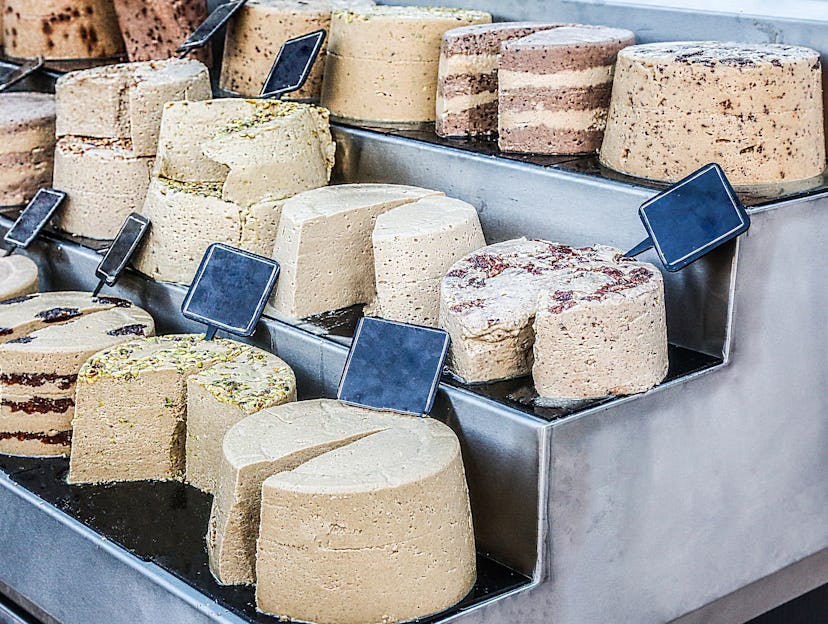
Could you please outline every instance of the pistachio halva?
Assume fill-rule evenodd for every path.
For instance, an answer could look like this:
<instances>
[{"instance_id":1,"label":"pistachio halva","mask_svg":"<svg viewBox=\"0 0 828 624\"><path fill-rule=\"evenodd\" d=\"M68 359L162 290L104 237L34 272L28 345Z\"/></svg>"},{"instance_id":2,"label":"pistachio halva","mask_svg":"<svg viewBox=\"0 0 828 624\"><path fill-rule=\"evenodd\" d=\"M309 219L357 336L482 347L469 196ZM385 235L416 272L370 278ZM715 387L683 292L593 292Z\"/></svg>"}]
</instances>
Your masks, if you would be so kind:
<instances>
[{"instance_id":1,"label":"pistachio halva","mask_svg":"<svg viewBox=\"0 0 828 624\"><path fill-rule=\"evenodd\" d=\"M22 296L0 302L0 323L3 335L0 344L0 452L32 456L69 455L72 433L71 423L74 411L76 379L85 360L102 349L142 336L154 334L154 323L149 314L125 300L111 297L93 297L89 292L54 292Z\"/></svg>"},{"instance_id":2,"label":"pistachio halva","mask_svg":"<svg viewBox=\"0 0 828 624\"><path fill-rule=\"evenodd\" d=\"M169 100L210 98L210 82L206 67L197 61L169 60L108 66L70 73L61 77L56 84L58 143L55 160L55 186L67 192L67 199L58 219L58 227L70 233L98 239L114 238L125 218L132 212L141 210L150 181L164 104Z\"/></svg>"},{"instance_id":3,"label":"pistachio halva","mask_svg":"<svg viewBox=\"0 0 828 624\"><path fill-rule=\"evenodd\" d=\"M199 489L211 493L215 492L216 477L222 454L222 443L225 433L234 425L246 417L265 408L296 400L296 380L292 369L283 361L276 356L257 348L249 348L230 361L217 363L206 370L188 378L187 383L186 474L186 481Z\"/></svg>"},{"instance_id":4,"label":"pistachio halva","mask_svg":"<svg viewBox=\"0 0 828 624\"><path fill-rule=\"evenodd\" d=\"M207 246L214 242L224 242L255 253L269 255L272 249L283 199L298 192L327 184L333 164L335 146L331 138L327 111L311 105L265 100L218 99L199 102L173 102L166 106L162 122L155 172L157 179L151 184L142 213L155 224L135 261L136 269L161 281L185 283L190 281Z\"/></svg>"},{"instance_id":5,"label":"pistachio halva","mask_svg":"<svg viewBox=\"0 0 828 624\"><path fill-rule=\"evenodd\" d=\"M283 405L255 414L237 424L225 437L218 489L211 515L208 543L211 568L223 583L256 583L257 606L263 611L295 620L338 623L391 622L427 615L453 605L469 591L476 577L474 543L468 496L459 444L453 431L438 421L345 405L337 401L321 399ZM409 588L402 599L394 587Z\"/></svg>"},{"instance_id":6,"label":"pistachio halva","mask_svg":"<svg viewBox=\"0 0 828 624\"><path fill-rule=\"evenodd\" d=\"M377 6L370 8L335 11L332 19L325 75L322 88L322 104L337 116L366 121L391 122L425 122L434 121L441 36L448 30L467 25L491 22L491 16L483 11L430 7Z\"/></svg>"},{"instance_id":7,"label":"pistachio halva","mask_svg":"<svg viewBox=\"0 0 828 624\"><path fill-rule=\"evenodd\" d=\"M539 31L559 27L564 24L521 22L500 22L489 24L481 24L452 29L443 34L439 62L436 104L436 133L442 136L469 136L492 135L497 133L498 93L498 64L501 42L521 38Z\"/></svg>"},{"instance_id":8,"label":"pistachio halva","mask_svg":"<svg viewBox=\"0 0 828 624\"><path fill-rule=\"evenodd\" d=\"M31 199L39 188L51 186L55 143L55 97L49 94L20 92L0 94L0 205L24 204Z\"/></svg>"},{"instance_id":9,"label":"pistachio halva","mask_svg":"<svg viewBox=\"0 0 828 624\"><path fill-rule=\"evenodd\" d=\"M662 275L655 266L623 257L622 251L601 245L579 249L540 240L518 239L487 246L456 263L443 280L441 292L440 325L451 335L450 366L465 382L484 382L521 376L533 371L538 393L547 398L577 398L644 391L660 382L667 373L667 339Z\"/></svg>"},{"instance_id":10,"label":"pistachio halva","mask_svg":"<svg viewBox=\"0 0 828 624\"><path fill-rule=\"evenodd\" d=\"M525 37L504 42L501 47L498 76L498 145L502 151L550 154L575 154L595 151L601 146L612 86L613 69L617 52L635 42L634 34L627 30L598 26L577 25L544 30Z\"/></svg>"},{"instance_id":11,"label":"pistachio halva","mask_svg":"<svg viewBox=\"0 0 828 624\"><path fill-rule=\"evenodd\" d=\"M710 162L719 162L733 185L756 185L800 180L819 175L825 168L825 149L822 89L822 71L818 52L807 48L787 45L710 42L682 42L639 45L628 48L619 53L606 132L600 155L601 163L629 175L674 182Z\"/></svg>"},{"instance_id":12,"label":"pistachio halva","mask_svg":"<svg viewBox=\"0 0 828 624\"><path fill-rule=\"evenodd\" d=\"M259 95L282 44L286 41L320 29L329 30L332 11L336 9L365 8L375 5L372 0L250 0L234 16L227 26L220 80L220 88L245 96L254 97ZM317 60L310 72L306 84L289 96L298 99L307 98L319 100L328 41L324 41Z\"/></svg>"},{"instance_id":13,"label":"pistachio halva","mask_svg":"<svg viewBox=\"0 0 828 624\"><path fill-rule=\"evenodd\" d=\"M0 258L0 301L31 294L37 291L39 274L37 265L27 257L17 254Z\"/></svg>"},{"instance_id":14,"label":"pistachio halva","mask_svg":"<svg viewBox=\"0 0 828 624\"><path fill-rule=\"evenodd\" d=\"M121 54L125 49L118 26L112 0L12 0L4 0L5 10L3 22L4 36L4 51L7 56L17 58L42 58L60 60L95 59Z\"/></svg>"},{"instance_id":15,"label":"pistachio halva","mask_svg":"<svg viewBox=\"0 0 828 624\"><path fill-rule=\"evenodd\" d=\"M178 47L185 41L206 18L208 7L207 0L113 0L119 25L130 61L143 61L168 58L174 56ZM207 62L210 56L208 46L190 53L192 58Z\"/></svg>"},{"instance_id":16,"label":"pistachio halva","mask_svg":"<svg viewBox=\"0 0 828 624\"><path fill-rule=\"evenodd\" d=\"M193 377L223 363L240 362L239 372L262 351L248 345L227 339L204 340L201 335L168 335L155 338L136 340L97 353L84 364L79 374L74 423L73 457L70 466L69 481L73 483L178 479L184 475L188 399L188 381ZM295 382L291 376L282 372L283 362L274 358L269 361L277 371L272 374L278 381L278 386L251 388L241 373L236 377L237 387L227 383L222 392L216 387L212 402L202 395L197 400L198 430L205 431L205 421L215 419L219 428L227 423L224 411L231 404L273 404L292 398L295 392ZM221 385L222 368L216 377L198 380L190 387L194 392L201 386ZM217 443L203 437L195 447L210 448ZM206 458L198 465L204 478L210 459ZM233 373L225 371L226 378L233 378ZM218 428L210 434L220 436ZM257 371L251 382L256 384Z\"/></svg>"},{"instance_id":17,"label":"pistachio halva","mask_svg":"<svg viewBox=\"0 0 828 624\"><path fill-rule=\"evenodd\" d=\"M452 265L470 252L486 245L476 209L472 205L457 199L434 195L400 206L377 216L372 238L376 285L376 314L386 319L434 327L438 324L440 281Z\"/></svg>"},{"instance_id":18,"label":"pistachio halva","mask_svg":"<svg viewBox=\"0 0 828 624\"><path fill-rule=\"evenodd\" d=\"M440 192L410 186L381 184L352 184L326 187L302 193L286 201L283 206L273 253L281 268L279 281L270 303L273 310L283 315L298 318L362 303L372 303L376 293L374 281L374 258L371 238L377 217L388 210L432 196L441 196Z\"/></svg>"}]
</instances>

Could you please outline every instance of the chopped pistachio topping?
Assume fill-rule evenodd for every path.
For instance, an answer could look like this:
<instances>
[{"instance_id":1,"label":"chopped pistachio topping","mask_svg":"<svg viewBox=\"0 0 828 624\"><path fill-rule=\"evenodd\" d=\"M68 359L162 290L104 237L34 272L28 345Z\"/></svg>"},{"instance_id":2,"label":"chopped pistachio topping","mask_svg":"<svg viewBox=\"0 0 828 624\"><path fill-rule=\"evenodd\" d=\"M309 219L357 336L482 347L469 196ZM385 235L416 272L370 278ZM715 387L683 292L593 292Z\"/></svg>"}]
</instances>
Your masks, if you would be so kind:
<instances>
[{"instance_id":1,"label":"chopped pistachio topping","mask_svg":"<svg viewBox=\"0 0 828 624\"><path fill-rule=\"evenodd\" d=\"M295 378L291 369L277 357L257 349L251 349L232 361L224 363L196 376L194 380L217 399L222 402L234 405L246 413L253 413L268 407L283 403L295 397Z\"/></svg>"},{"instance_id":2,"label":"chopped pistachio topping","mask_svg":"<svg viewBox=\"0 0 828 624\"><path fill-rule=\"evenodd\" d=\"M175 335L140 339L131 341L105 350L92 357L82 368L78 377L78 383L94 383L104 377L109 377L127 380L133 379L143 372L173 369L180 373L203 367L207 363L225 362L233 359L251 347L231 340L219 339L208 342L203 340L203 335Z\"/></svg>"},{"instance_id":3,"label":"chopped pistachio topping","mask_svg":"<svg viewBox=\"0 0 828 624\"><path fill-rule=\"evenodd\" d=\"M208 197L222 198L223 182L182 182L162 177L158 177L159 181L162 182L161 193L166 194L166 188L178 192L198 195Z\"/></svg>"}]
</instances>

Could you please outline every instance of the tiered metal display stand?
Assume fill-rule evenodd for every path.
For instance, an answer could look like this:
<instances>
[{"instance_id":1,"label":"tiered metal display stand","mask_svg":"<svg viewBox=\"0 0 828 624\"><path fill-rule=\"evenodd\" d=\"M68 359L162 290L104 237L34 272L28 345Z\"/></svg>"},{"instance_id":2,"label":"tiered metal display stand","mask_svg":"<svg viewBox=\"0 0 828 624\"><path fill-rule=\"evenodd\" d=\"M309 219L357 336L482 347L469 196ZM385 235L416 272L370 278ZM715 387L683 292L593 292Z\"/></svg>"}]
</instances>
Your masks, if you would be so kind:
<instances>
[{"instance_id":1,"label":"tiered metal display stand","mask_svg":"<svg viewBox=\"0 0 828 624\"><path fill-rule=\"evenodd\" d=\"M671 367L666 381L648 393L559 409L534 406L530 379L469 388L445 377L432 416L448 422L460 436L470 488L481 573L474 591L457 607L426 620L432 622L547 622L581 624L613 622L742 622L828 581L828 357L828 302L824 256L828 243L828 185L824 178L793 188L754 189L742 195L753 220L748 234L679 273L666 275ZM64 481L68 461L1 458L0 470L0 622L130 623L277 622L254 611L252 588L219 587L207 571L204 543L210 498L189 487L173 482L70 487ZM593 158L503 157L486 141L445 141L424 130L367 129L337 125L337 182L395 182L439 189L476 205L489 243L525 235L579 245L602 243L629 249L644 237L636 208L659 188L603 170ZM798 43L828 52L828 14L783 19L747 17L607 2L478 0L446 3L489 9L500 19L581 21L633 28L641 40L714 39ZM251 342L277 353L296 369L301 398L334 396L358 309L298 322L266 317ZM94 246L56 236L45 236L27 252L41 267L44 290L93 289L99 256ZM133 272L125 276L114 291L148 309L157 318L159 332L201 331L178 314L184 288L153 282Z\"/></svg>"}]
</instances>

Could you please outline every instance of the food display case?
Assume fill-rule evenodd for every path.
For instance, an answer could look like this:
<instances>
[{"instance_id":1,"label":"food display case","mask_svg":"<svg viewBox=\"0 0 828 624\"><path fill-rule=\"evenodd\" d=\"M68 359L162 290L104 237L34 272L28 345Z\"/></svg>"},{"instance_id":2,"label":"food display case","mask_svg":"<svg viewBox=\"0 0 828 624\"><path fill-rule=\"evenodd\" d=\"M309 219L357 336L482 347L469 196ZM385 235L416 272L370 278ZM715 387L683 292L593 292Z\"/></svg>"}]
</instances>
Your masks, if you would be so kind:
<instances>
[{"instance_id":1,"label":"food display case","mask_svg":"<svg viewBox=\"0 0 828 624\"><path fill-rule=\"evenodd\" d=\"M431 416L449 424L461 440L478 549L478 580L472 592L458 605L423 622L743 622L828 581L828 444L825 353L828 335L821 255L828 242L828 177L803 184L750 189L739 194L751 217L750 231L678 273L665 273L670 368L666 380L647 393L555 407L536 405L530 378L470 387L445 374ZM0 457L0 622L277 622L255 610L252 587L220 587L209 573L204 545L210 496L175 481L72 486L64 483L69 460ZM629 250L645 236L636 209L663 187L608 171L593 157L505 156L490 141L441 139L428 129L391 129L337 124L333 129L338 151L333 183L388 182L435 188L477 206L488 243L526 236L576 245L606 244ZM688 9L669 3L478 0L444 4L490 10L497 20L551 20L606 24L634 30L640 42L697 39L786 42L811 46L828 61L828 4L798 2L781 19L760 3L767 14L717 12L715 7ZM335 396L360 308L353 308L296 321L266 315L249 341L280 356L296 371L300 399ZM43 290L92 290L102 245L49 232L24 252L39 265ZM129 271L110 292L132 300L155 316L159 333L201 331L178 312L186 290ZM49 78L41 74L27 88L48 91ZM0 222L7 229L14 215L10 211Z\"/></svg>"}]
</instances>

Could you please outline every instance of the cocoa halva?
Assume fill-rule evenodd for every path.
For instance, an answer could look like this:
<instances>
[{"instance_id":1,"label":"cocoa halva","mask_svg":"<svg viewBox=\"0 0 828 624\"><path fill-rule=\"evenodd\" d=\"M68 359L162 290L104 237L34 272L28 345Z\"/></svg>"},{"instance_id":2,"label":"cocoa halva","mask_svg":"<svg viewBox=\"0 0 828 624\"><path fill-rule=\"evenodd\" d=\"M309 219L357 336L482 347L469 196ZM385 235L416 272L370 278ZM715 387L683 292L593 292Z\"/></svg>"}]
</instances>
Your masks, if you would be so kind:
<instances>
[{"instance_id":1,"label":"cocoa halva","mask_svg":"<svg viewBox=\"0 0 828 624\"><path fill-rule=\"evenodd\" d=\"M574 154L596 151L601 145L611 93L614 63L619 50L634 43L634 35L631 31L606 27L574 25L540 31L523 38L506 41L501 46L498 75L498 145L502 151L550 154Z\"/></svg>"},{"instance_id":2,"label":"cocoa halva","mask_svg":"<svg viewBox=\"0 0 828 624\"><path fill-rule=\"evenodd\" d=\"M578 398L643 391L662 381L667 371L667 343L662 274L652 265L624 257L619 250L601 245L579 249L540 240L516 239L492 245L473 253L454 265L443 280L441 292L440 325L451 335L450 366L465 382L485 382L527 375L533 368L539 395L554 398Z\"/></svg>"},{"instance_id":3,"label":"cocoa halva","mask_svg":"<svg viewBox=\"0 0 828 624\"><path fill-rule=\"evenodd\" d=\"M469 136L492 135L497 132L498 91L498 63L501 44L507 40L521 38L539 31L559 27L564 25L526 22L500 22L489 24L480 24L452 29L443 34L439 61L436 103L436 133L442 136Z\"/></svg>"},{"instance_id":4,"label":"cocoa halva","mask_svg":"<svg viewBox=\"0 0 828 624\"><path fill-rule=\"evenodd\" d=\"M74 413L76 380L83 364L90 356L102 349L142 336L154 334L154 323L149 314L125 300L111 297L94 297L88 292L52 292L22 296L0 302L0 323L3 334L0 344L0 452L30 456L69 455L72 433L71 421Z\"/></svg>"}]
</instances>

